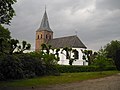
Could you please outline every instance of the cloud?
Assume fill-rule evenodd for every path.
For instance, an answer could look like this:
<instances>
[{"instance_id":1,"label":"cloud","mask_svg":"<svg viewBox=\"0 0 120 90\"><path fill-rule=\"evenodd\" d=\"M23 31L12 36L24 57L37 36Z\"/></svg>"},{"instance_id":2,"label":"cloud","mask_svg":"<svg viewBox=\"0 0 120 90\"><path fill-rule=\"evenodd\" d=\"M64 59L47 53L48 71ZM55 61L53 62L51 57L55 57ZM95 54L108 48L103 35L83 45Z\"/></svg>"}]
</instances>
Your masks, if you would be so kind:
<instances>
[{"instance_id":1,"label":"cloud","mask_svg":"<svg viewBox=\"0 0 120 90\"><path fill-rule=\"evenodd\" d=\"M119 5L120 1L118 0L51 0L18 0L18 1L14 6L16 12L16 16L13 19L10 27L9 28L12 34L12 37L21 40L25 40L31 43L32 45L32 49L34 49L35 45L35 35L36 31L39 27L44 13L45 7L46 4L47 8L47 12L51 29L54 31L54 37L60 37L64 36L75 35L76 33L75 34L76 30L78 36L88 48L89 49L95 50L99 50L101 46L103 46L112 40L116 40L115 39L119 40L120 38L119 34L120 32L120 24L119 26L120 20L120 7Z\"/></svg>"},{"instance_id":2,"label":"cloud","mask_svg":"<svg viewBox=\"0 0 120 90\"><path fill-rule=\"evenodd\" d=\"M120 9L120 5L118 4L120 4L120 0L96 0L96 8L99 9L105 10L103 9L113 10Z\"/></svg>"}]
</instances>

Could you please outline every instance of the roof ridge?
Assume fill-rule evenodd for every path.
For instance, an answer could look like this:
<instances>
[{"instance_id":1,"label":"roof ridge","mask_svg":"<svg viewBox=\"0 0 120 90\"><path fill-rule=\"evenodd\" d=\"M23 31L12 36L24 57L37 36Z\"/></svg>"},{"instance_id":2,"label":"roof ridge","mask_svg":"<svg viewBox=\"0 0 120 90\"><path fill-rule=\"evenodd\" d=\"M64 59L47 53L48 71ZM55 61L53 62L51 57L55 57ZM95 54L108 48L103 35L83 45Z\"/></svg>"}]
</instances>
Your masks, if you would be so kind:
<instances>
[{"instance_id":1,"label":"roof ridge","mask_svg":"<svg viewBox=\"0 0 120 90\"><path fill-rule=\"evenodd\" d=\"M52 40L48 41L48 44L52 45L53 48L57 48L68 47L81 48L86 48L86 47L82 42L77 36L78 35L72 35L74 36L69 36L57 38L51 39Z\"/></svg>"},{"instance_id":2,"label":"roof ridge","mask_svg":"<svg viewBox=\"0 0 120 90\"><path fill-rule=\"evenodd\" d=\"M62 37L54 38L53 39L65 38L73 37L77 37L77 35L72 35L70 36L66 36Z\"/></svg>"}]
</instances>

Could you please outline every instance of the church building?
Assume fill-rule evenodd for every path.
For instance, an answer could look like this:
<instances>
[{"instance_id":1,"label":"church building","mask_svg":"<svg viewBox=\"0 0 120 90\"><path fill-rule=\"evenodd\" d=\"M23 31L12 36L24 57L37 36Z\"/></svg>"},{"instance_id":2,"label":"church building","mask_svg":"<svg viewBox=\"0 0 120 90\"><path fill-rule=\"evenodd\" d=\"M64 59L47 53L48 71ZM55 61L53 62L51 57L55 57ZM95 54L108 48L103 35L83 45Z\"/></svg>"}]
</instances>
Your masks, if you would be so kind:
<instances>
[{"instance_id":1,"label":"church building","mask_svg":"<svg viewBox=\"0 0 120 90\"><path fill-rule=\"evenodd\" d=\"M65 51L63 51L63 53L60 52L64 49L63 48L67 47L70 48L77 50L78 54L77 52L78 56L77 54L78 58L77 56L76 61L73 62L73 65L88 65L88 64L85 60L81 59L83 58L83 54L81 50L83 50L87 48L78 37L77 35L71 36L62 37L58 38L53 38L53 32L49 25L49 23L46 11L46 9L42 19L41 24L39 28L36 32L36 40L35 51L39 51L41 49L41 45L44 43L52 46L52 48L57 49L59 48L60 49L59 54L60 61L59 59L58 64L63 65L69 65L69 61L67 57L65 56L67 56ZM71 58L75 58L72 56L74 56L73 52L71 55Z\"/></svg>"}]
</instances>

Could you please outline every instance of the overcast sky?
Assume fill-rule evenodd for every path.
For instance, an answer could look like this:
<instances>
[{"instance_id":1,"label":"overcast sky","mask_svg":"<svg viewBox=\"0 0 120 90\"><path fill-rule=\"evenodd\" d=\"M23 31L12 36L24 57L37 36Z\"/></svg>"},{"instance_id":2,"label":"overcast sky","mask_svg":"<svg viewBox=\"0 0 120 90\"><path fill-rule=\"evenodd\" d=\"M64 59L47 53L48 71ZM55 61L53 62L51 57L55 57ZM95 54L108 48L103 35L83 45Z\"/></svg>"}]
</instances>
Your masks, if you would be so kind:
<instances>
[{"instance_id":1,"label":"overcast sky","mask_svg":"<svg viewBox=\"0 0 120 90\"><path fill-rule=\"evenodd\" d=\"M40 26L41 21L44 13L45 11L45 4L47 8L47 12L50 26L54 33L54 38L59 37L75 35L77 34L77 35L81 40L88 48L88 49L97 50L98 50L102 47L108 43L112 40L120 40L120 0L17 0L17 2L14 6L15 12L16 10L16 15L13 19L11 24L12 25L8 27L11 32L13 38L18 39L21 41L24 40L32 44L32 50L34 50L35 44L35 35L36 31Z\"/></svg>"}]
</instances>

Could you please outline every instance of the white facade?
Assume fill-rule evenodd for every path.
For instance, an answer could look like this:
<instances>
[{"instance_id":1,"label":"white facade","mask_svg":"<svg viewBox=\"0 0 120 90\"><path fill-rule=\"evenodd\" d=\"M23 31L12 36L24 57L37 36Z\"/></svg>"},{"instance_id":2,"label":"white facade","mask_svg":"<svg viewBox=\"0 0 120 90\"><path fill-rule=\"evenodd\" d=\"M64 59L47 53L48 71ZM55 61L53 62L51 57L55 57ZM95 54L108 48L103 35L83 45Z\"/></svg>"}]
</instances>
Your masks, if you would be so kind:
<instances>
[{"instance_id":1,"label":"white facade","mask_svg":"<svg viewBox=\"0 0 120 90\"><path fill-rule=\"evenodd\" d=\"M78 56L79 56L77 60L76 58L76 62L75 60L72 65L88 65L88 61L87 63L86 61L82 59L83 55L84 54L80 51L85 49L77 48L73 48L71 49L76 49L78 52ZM61 54L62 49L60 49L59 54L60 61L59 59L58 64L63 65L69 65L69 59L66 59L66 51L63 51ZM71 52L71 58L75 58L73 57L74 53Z\"/></svg>"}]
</instances>

